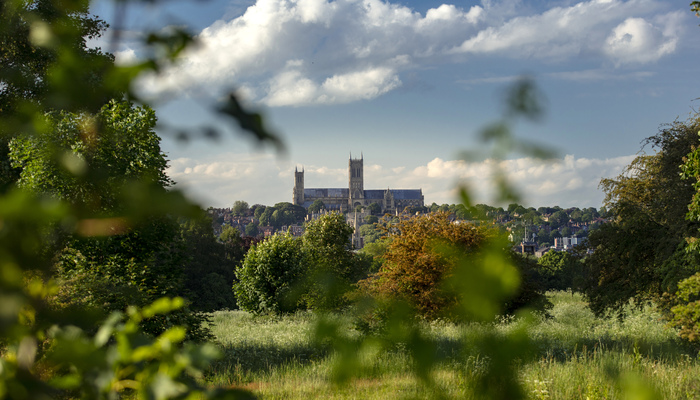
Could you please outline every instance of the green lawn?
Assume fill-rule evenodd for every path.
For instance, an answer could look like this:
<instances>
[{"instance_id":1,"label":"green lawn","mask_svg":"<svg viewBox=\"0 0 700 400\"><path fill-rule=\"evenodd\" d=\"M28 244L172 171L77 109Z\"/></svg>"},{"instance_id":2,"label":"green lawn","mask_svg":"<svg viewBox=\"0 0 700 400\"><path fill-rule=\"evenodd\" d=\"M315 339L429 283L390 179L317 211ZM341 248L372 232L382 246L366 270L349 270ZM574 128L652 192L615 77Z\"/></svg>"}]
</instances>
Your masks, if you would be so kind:
<instances>
[{"instance_id":1,"label":"green lawn","mask_svg":"<svg viewBox=\"0 0 700 400\"><path fill-rule=\"evenodd\" d=\"M535 399L591 399L634 398L634 393L657 396L636 398L686 399L700 398L700 368L697 349L677 340L675 332L666 327L653 306L640 310L629 308L627 318L595 318L579 295L562 292L549 293L554 306L547 316L537 316L528 329L531 346L530 357L518 365L518 377L528 397ZM213 331L224 352L224 358L216 364L208 379L212 385L247 388L263 398L305 399L314 398L380 399L393 398L429 398L437 391L425 387L412 373L412 361L407 352L399 346L389 351L373 355L371 366L344 386L334 385L331 380L335 356L312 343L310 337L314 327L314 316L308 312L282 317L255 317L243 311L222 311L214 314ZM462 343L488 327L480 324L458 324L436 322L423 324L424 333L437 344L436 350L443 360L432 374L434 380L448 397L474 398L474 378L485 370L486 359L473 349L463 349ZM494 323L496 332L505 336L521 324L511 317Z\"/></svg>"}]
</instances>

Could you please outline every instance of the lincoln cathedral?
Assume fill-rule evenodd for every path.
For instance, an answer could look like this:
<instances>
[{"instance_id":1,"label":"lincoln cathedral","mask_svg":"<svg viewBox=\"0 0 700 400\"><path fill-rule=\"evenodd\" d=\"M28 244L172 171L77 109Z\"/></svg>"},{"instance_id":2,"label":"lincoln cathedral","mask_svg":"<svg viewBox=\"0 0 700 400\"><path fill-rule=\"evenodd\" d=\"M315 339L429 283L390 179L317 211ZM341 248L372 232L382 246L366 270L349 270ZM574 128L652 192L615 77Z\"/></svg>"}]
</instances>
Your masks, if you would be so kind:
<instances>
[{"instance_id":1,"label":"lincoln cathedral","mask_svg":"<svg viewBox=\"0 0 700 400\"><path fill-rule=\"evenodd\" d=\"M354 160L350 155L348 171L348 188L305 188L304 175L304 170L295 169L295 182L293 190L293 204L303 206L307 209L315 200L322 200L327 210L336 210L344 212L354 209L357 205L365 207L375 202L382 207L383 212L390 213L400 211L409 206L424 206L424 197L421 189L376 189L364 190L363 157Z\"/></svg>"}]
</instances>

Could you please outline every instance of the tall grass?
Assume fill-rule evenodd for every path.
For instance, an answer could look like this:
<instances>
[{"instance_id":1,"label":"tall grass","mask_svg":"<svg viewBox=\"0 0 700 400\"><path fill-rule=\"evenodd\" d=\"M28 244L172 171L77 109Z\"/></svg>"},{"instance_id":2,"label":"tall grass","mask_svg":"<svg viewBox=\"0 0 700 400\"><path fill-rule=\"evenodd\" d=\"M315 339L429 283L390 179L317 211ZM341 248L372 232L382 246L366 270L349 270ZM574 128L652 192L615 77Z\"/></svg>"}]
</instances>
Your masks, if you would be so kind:
<instances>
[{"instance_id":1,"label":"tall grass","mask_svg":"<svg viewBox=\"0 0 700 400\"><path fill-rule=\"evenodd\" d=\"M700 398L700 366L697 349L678 340L675 331L666 327L655 307L627 308L625 319L595 317L581 296L565 292L553 292L548 294L555 307L547 315L539 315L530 324L528 330L532 345L532 356L519 367L521 381L531 399L604 399L619 398L631 390L647 389L659 398L670 399ZM329 382L335 356L310 341L314 318L309 312L282 317L256 317L241 311L222 311L213 314L212 329L226 357L215 366L208 377L212 385L245 387L266 398L364 398L371 399L431 397L433 393L419 384L412 374L410 356L400 347L377 356L372 367L348 385L338 387ZM448 396L473 398L472 378L479 375L488 362L475 349L464 351L462 343L487 328L481 324L461 324L440 321L423 324L424 333L435 341L440 358L444 360L433 374L435 380ZM506 335L524 322L515 318L505 318L494 323L497 332Z\"/></svg>"}]
</instances>

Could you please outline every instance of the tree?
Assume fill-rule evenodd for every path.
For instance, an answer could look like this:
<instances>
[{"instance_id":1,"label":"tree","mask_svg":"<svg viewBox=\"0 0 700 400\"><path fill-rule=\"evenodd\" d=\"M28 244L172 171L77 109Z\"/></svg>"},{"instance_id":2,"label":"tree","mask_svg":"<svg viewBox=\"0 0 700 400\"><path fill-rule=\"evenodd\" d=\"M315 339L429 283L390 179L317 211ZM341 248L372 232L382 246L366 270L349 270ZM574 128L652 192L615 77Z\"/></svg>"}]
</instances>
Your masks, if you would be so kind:
<instances>
[{"instance_id":1,"label":"tree","mask_svg":"<svg viewBox=\"0 0 700 400\"><path fill-rule=\"evenodd\" d=\"M47 128L38 135L14 138L10 144L10 157L13 166L21 170L18 185L33 192L47 194L91 210L102 212L120 211L123 191L135 182L163 190L171 185L172 181L166 176L167 160L160 148L160 139L155 133L156 116L153 110L147 107L136 107L127 102L113 100L102 107L99 113L94 116L86 113L52 112L45 115ZM92 131L98 124L102 130L99 136L91 135Z\"/></svg>"},{"instance_id":2,"label":"tree","mask_svg":"<svg viewBox=\"0 0 700 400\"><path fill-rule=\"evenodd\" d=\"M221 232L219 236L219 240L224 243L232 243L239 242L241 238L241 234L238 229L229 225L223 227Z\"/></svg>"},{"instance_id":3,"label":"tree","mask_svg":"<svg viewBox=\"0 0 700 400\"><path fill-rule=\"evenodd\" d=\"M322 200L318 199L317 199L309 206L308 211L308 213L319 213L320 211L325 209L325 205Z\"/></svg>"},{"instance_id":4,"label":"tree","mask_svg":"<svg viewBox=\"0 0 700 400\"><path fill-rule=\"evenodd\" d=\"M255 205L253 206L254 210L254 217L260 219L266 209L266 206L262 205Z\"/></svg>"},{"instance_id":5,"label":"tree","mask_svg":"<svg viewBox=\"0 0 700 400\"><path fill-rule=\"evenodd\" d=\"M455 224L451 222L447 213L434 213L400 220L396 225L387 226L389 240L388 247L383 256L385 260L379 272L360 284L365 290L381 298L404 299L414 307L420 315L428 318L449 317L449 312L457 305L455 297L450 292L445 290L444 281L446 277L459 275L468 280L463 274L477 273L479 269L480 250L485 248L499 235L493 229L466 223ZM541 297L541 293L521 292L520 297ZM506 258L510 257L507 251L502 248L493 251ZM461 284L461 279L455 284Z\"/></svg>"},{"instance_id":6,"label":"tree","mask_svg":"<svg viewBox=\"0 0 700 400\"><path fill-rule=\"evenodd\" d=\"M555 227L559 227L568 223L569 219L569 217L565 211L563 210L558 210L551 214L549 218L549 222L551 226Z\"/></svg>"},{"instance_id":7,"label":"tree","mask_svg":"<svg viewBox=\"0 0 700 400\"><path fill-rule=\"evenodd\" d=\"M571 253L564 251L547 251L537 262L539 271L542 276L544 286L546 290L557 290L578 289L583 277L583 265L580 259Z\"/></svg>"},{"instance_id":8,"label":"tree","mask_svg":"<svg viewBox=\"0 0 700 400\"><path fill-rule=\"evenodd\" d=\"M232 207L232 214L236 216L246 216L249 210L249 206L247 202L238 200L236 201L235 201Z\"/></svg>"},{"instance_id":9,"label":"tree","mask_svg":"<svg viewBox=\"0 0 700 400\"><path fill-rule=\"evenodd\" d=\"M30 108L37 110L57 109L67 106L66 102L61 100L61 96L51 95L53 89L62 83L51 77L52 72L71 72L74 76L71 89L81 94L80 110L95 111L117 93L101 93L104 89L101 83L113 60L112 55L104 53L99 49L87 49L86 40L98 38L107 27L105 22L89 14L87 2L73 4L70 8L49 0L35 0L12 3L1 3L0 8L0 64L2 68L0 75L0 193L5 192L19 179L20 169L12 166L9 157L9 140L19 133L16 128L21 122L24 114L18 111ZM61 46L47 46L31 38L31 23L36 26L42 22L49 31L53 26L61 41ZM67 70L60 62L70 57L81 68Z\"/></svg>"},{"instance_id":10,"label":"tree","mask_svg":"<svg viewBox=\"0 0 700 400\"><path fill-rule=\"evenodd\" d=\"M351 237L354 231L352 227L346 223L344 215L337 213L329 213L306 224L302 240L309 259L309 277L304 295L306 304L311 308L318 309L334 309L345 303L344 294L350 290L352 284L365 277L366 272L356 261L352 251Z\"/></svg>"},{"instance_id":11,"label":"tree","mask_svg":"<svg viewBox=\"0 0 700 400\"><path fill-rule=\"evenodd\" d=\"M78 235L58 235L55 242L57 263L54 270L63 288L58 300L63 307L94 307L104 311L123 310L129 305L144 306L164 295L184 295L186 255L176 219L171 216L145 217L136 223L115 216L138 208L142 215L149 212L133 195L135 189L164 196L172 181L164 174L168 163L160 148L160 139L154 132L156 117L149 107L136 107L127 102L109 101L95 116L86 113L52 112L45 115L46 129L35 135L14 138L10 144L10 159L21 171L17 186L33 193L67 202L80 210L80 215L96 215L105 219L92 219L78 231ZM171 317L171 324L160 321L144 321L145 330L154 334L160 333L179 320L191 328L190 334L201 338L207 334L200 327L203 317L184 308ZM102 130L99 136L91 134L96 125Z\"/></svg>"},{"instance_id":12,"label":"tree","mask_svg":"<svg viewBox=\"0 0 700 400\"><path fill-rule=\"evenodd\" d=\"M231 290L235 277L234 269L242 260L244 255L242 239L237 229L230 226L224 226L218 241L214 234L211 219L203 212L197 217L183 220L180 224L180 234L183 242L185 258L184 265L184 285L183 292L179 294L190 301L190 307L195 311L211 312L223 309L236 309L235 297Z\"/></svg>"},{"instance_id":13,"label":"tree","mask_svg":"<svg viewBox=\"0 0 700 400\"><path fill-rule=\"evenodd\" d=\"M306 270L307 258L301 241L288 234L282 234L278 233L252 247L246 255L242 264L236 271L237 281L233 286L238 305L241 309L258 314L263 313L284 313L293 312L302 307L293 294L300 284Z\"/></svg>"},{"instance_id":14,"label":"tree","mask_svg":"<svg viewBox=\"0 0 700 400\"><path fill-rule=\"evenodd\" d=\"M376 228L374 224L366 224L359 227L360 233L363 238L365 246L374 242L381 238L384 234Z\"/></svg>"},{"instance_id":15,"label":"tree","mask_svg":"<svg viewBox=\"0 0 700 400\"><path fill-rule=\"evenodd\" d=\"M699 226L698 221L684 219L695 192L691 181L679 179L680 167L686 156L697 146L700 121L696 118L683 122L676 122L663 126L658 134L647 139L644 144L656 150L655 154L638 156L618 178L601 180L601 186L606 193L605 208L612 221L589 234L589 243L596 251L585 261L589 272L586 287L586 293L595 312L602 312L609 307L620 309L632 299L638 301L661 299L664 292L674 293L678 282L696 272L698 268L696 257L686 254L687 238L696 233Z\"/></svg>"},{"instance_id":16,"label":"tree","mask_svg":"<svg viewBox=\"0 0 700 400\"><path fill-rule=\"evenodd\" d=\"M259 234L258 226L256 222L252 222L248 224L247 224L245 228L245 235L248 236L253 237L257 237Z\"/></svg>"},{"instance_id":17,"label":"tree","mask_svg":"<svg viewBox=\"0 0 700 400\"><path fill-rule=\"evenodd\" d=\"M382 209L382 208L378 203L374 202L373 202L368 205L368 209L372 215L378 215L381 213Z\"/></svg>"}]
</instances>

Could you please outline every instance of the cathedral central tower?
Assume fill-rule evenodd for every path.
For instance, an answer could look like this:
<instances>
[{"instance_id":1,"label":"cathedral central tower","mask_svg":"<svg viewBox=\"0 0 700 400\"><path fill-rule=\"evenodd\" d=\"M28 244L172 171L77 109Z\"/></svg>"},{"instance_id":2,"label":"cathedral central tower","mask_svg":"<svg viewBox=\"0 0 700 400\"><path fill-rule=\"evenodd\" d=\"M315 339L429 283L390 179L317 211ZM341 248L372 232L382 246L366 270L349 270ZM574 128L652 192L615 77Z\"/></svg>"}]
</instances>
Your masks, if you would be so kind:
<instances>
[{"instance_id":1,"label":"cathedral central tower","mask_svg":"<svg viewBox=\"0 0 700 400\"><path fill-rule=\"evenodd\" d=\"M353 208L357 205L365 206L364 195L363 170L363 155L358 159L353 159L351 154L350 156L349 163L349 207Z\"/></svg>"}]
</instances>

